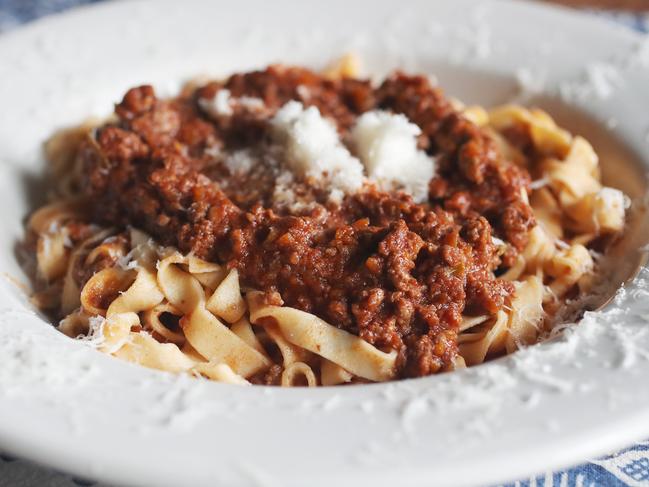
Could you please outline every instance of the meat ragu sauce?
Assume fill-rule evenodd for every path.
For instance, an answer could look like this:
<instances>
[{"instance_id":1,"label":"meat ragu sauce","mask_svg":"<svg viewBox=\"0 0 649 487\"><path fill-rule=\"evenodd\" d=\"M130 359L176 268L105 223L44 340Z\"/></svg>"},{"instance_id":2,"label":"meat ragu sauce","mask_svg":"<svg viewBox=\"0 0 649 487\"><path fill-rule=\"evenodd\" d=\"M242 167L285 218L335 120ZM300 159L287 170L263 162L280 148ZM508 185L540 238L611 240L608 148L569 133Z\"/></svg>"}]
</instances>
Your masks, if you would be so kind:
<instances>
[{"instance_id":1,"label":"meat ragu sauce","mask_svg":"<svg viewBox=\"0 0 649 487\"><path fill-rule=\"evenodd\" d=\"M132 225L146 230L160 242L237 269L243 284L266 292L268 300L308 311L384 350L395 349L399 352L397 363L400 377L420 376L450 369L457 354L457 332L463 314L491 314L507 304L513 292L513 284L494 278L494 272L524 246L533 218L530 207L522 200L521 189L529 184L529 174L503 159L490 138L454 110L442 93L425 78L396 73L375 88L367 81L347 79L332 81L304 69L274 66L262 71L234 75L223 83L211 83L196 90L186 90L178 99L158 100L149 85L130 90L115 110L118 120L97 130L95 140L88 140L81 149L85 178L84 189L92 202L96 220L113 225ZM422 129L419 146L438 159L438 175L430 183L430 203L417 205L406 193L380 191L372 186L344 198L340 206L324 202L296 215L272 206L265 196L274 179L262 170L234 176L214 162L214 153L259 145L267 138L268 120L288 100L299 100L306 106L314 106L336 123L342 139L360 113L377 108L402 113ZM233 97L258 97L266 104L254 110L235 106L231 118L213 120L200 109L198 98L209 98L225 86ZM505 256L499 256L491 239L493 232L511 245Z\"/></svg>"}]
</instances>

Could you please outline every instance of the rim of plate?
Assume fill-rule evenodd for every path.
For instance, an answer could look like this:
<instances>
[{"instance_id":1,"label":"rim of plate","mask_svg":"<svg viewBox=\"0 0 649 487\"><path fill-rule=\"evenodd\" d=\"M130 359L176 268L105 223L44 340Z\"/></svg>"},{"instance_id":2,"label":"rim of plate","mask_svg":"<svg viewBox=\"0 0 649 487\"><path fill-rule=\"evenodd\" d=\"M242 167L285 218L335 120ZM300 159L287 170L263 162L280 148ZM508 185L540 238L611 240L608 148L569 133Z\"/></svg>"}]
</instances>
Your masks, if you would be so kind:
<instances>
[{"instance_id":1,"label":"rim of plate","mask_svg":"<svg viewBox=\"0 0 649 487\"><path fill-rule=\"evenodd\" d=\"M141 485L233 485L351 485L358 482L459 485L496 483L568 465L649 435L649 327L649 271L644 269L602 312L588 313L580 326L568 330L559 338L477 367L448 374L385 384L311 390L229 386L140 368L103 355L56 332L32 308L12 277L0 280L0 449L82 477L118 484ZM203 73L219 75L276 61L320 66L350 49L359 53L371 75L399 66L420 72L441 72L441 86L481 99L481 75L490 76L488 99L502 97L503 86L513 87L522 67L545 81L544 89L565 94L586 89L586 96L573 96L572 103L598 120L616 119L615 133L649 170L649 121L639 100L649 82L649 42L622 27L564 9L511 0L475 1L466 0L349 2L334 0L321 4L244 0L237 3L140 1L87 6L37 21L0 38L0 102L5 116L0 121L0 272L25 280L14 255L30 205L43 192L34 181L44 166L39 146L55 129L81 122L87 115L106 115L127 88L150 80L162 94L171 94L181 81ZM595 87L587 83L592 73L603 73L608 84Z\"/></svg>"}]
</instances>

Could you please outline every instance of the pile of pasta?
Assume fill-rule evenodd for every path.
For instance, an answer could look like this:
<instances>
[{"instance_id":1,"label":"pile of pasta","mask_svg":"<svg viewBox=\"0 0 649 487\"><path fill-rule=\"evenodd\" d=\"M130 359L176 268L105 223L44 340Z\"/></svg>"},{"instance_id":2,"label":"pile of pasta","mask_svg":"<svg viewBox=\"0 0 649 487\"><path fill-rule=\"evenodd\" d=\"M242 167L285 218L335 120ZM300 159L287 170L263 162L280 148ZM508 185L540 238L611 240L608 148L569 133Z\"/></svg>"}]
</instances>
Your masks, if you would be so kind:
<instances>
[{"instance_id":1,"label":"pile of pasta","mask_svg":"<svg viewBox=\"0 0 649 487\"><path fill-rule=\"evenodd\" d=\"M511 353L521 346L535 343L545 331L555 324L553 318L566 300L567 293L577 288L577 295L585 295L592 286L597 254L586 247L596 238L619 235L623 230L628 199L621 191L601 185L598 157L589 142L582 137L572 135L557 125L550 115L539 109L527 109L517 105L504 105L487 112L483 107L468 107L463 110L464 115L488 132L508 159L525 168L534 178L531 194L524 194L524 199L530 203L538 224L530 231L528 244L515 263L501 278L515 282L516 291L510 309L503 310L476 325L476 319L466 321L459 336L460 352L468 366L483 362L488 355ZM527 156L507 139L504 134L513 129L529 135L533 147L534 157Z\"/></svg>"},{"instance_id":2,"label":"pile of pasta","mask_svg":"<svg viewBox=\"0 0 649 487\"><path fill-rule=\"evenodd\" d=\"M189 255L182 255L174 249L158 247L146 234L134 229L130 230L131 249L124 248L123 242L113 236L114 231L101 229L72 249L66 247L66 220L79 218L77 205L72 201L43 207L32 216L30 226L38 235L37 258L39 273L52 283L57 292L53 293L47 306L60 308L67 316L59 323L59 330L72 337L89 337L99 350L119 358L148 367L174 372L188 372L222 382L248 384L247 378L264 371L273 365L269 345L278 350L281 358L281 385L333 385L351 381L355 378L368 381L384 381L393 378L396 352L385 353L357 337L326 323L313 315L291 308L266 304L263 292L241 289L236 269L228 271L221 266ZM79 290L74 275L75 269L90 267L104 258L117 264L98 271ZM170 326L164 315L177 318L177 326Z\"/></svg>"},{"instance_id":3,"label":"pile of pasta","mask_svg":"<svg viewBox=\"0 0 649 487\"><path fill-rule=\"evenodd\" d=\"M88 225L89 237L73 243L70 237L76 223L84 220L84 202L73 197L71 180L62 178L63 192L69 195L35 212L28 223L37 240L36 253L38 275L48 288L35 296L41 307L58 311L63 318L58 328L67 335L88 340L103 352L143 366L178 373L188 373L223 382L243 384L272 367L278 367L282 386L334 385L353 382L376 382L394 379L397 352L385 352L311 314L293 308L268 304L262 292L241 287L237 271L158 245L144 233L131 228L127 239L113 230ZM458 337L460 354L455 367L479 364L489 357L511 352L539 340L569 292L587 293L597 264L587 246L594 239L619 233L624 228L626 199L622 192L601 185L597 154L585 139L571 136L542 111L509 105L487 111L480 107L464 108L464 115L488 132L511 161L528 169L535 179L531 193L524 195L533 208L538 224L531 231L528 245L502 277L513 282L516 290L510 305L491 316L465 316ZM62 174L74 174L72 151L59 141L50 145L50 158ZM508 141L505 134L513 128L526 132L532 141L535 157L530 157ZM80 290L74 273L101 262L113 262L92 275ZM73 141L87 133L87 128L72 134Z\"/></svg>"}]
</instances>

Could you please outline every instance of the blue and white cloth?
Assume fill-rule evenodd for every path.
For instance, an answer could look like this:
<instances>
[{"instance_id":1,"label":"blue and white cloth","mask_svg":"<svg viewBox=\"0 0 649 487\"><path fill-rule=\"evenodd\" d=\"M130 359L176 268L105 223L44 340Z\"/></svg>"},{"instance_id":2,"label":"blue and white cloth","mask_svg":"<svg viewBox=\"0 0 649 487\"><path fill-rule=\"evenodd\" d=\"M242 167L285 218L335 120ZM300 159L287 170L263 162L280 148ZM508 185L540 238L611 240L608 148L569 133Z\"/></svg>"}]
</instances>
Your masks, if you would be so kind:
<instances>
[{"instance_id":1,"label":"blue and white cloth","mask_svg":"<svg viewBox=\"0 0 649 487\"><path fill-rule=\"evenodd\" d=\"M649 441L645 441L602 458L592 460L564 471L552 472L507 484L502 487L598 487L602 486L621 487L649 487ZM62 474L52 472L38 466L0 454L0 487L68 487L97 485L90 482L76 480ZM64 10L78 5L98 2L102 0L0 0L0 33L39 17ZM649 14L639 15L609 11L603 12L589 11L595 15L601 15L649 35Z\"/></svg>"},{"instance_id":2,"label":"blue and white cloth","mask_svg":"<svg viewBox=\"0 0 649 487\"><path fill-rule=\"evenodd\" d=\"M507 484L502 487L598 487L602 486L619 487L649 487L649 441L637 444L610 455L597 459L592 460L564 471L552 472Z\"/></svg>"}]
</instances>

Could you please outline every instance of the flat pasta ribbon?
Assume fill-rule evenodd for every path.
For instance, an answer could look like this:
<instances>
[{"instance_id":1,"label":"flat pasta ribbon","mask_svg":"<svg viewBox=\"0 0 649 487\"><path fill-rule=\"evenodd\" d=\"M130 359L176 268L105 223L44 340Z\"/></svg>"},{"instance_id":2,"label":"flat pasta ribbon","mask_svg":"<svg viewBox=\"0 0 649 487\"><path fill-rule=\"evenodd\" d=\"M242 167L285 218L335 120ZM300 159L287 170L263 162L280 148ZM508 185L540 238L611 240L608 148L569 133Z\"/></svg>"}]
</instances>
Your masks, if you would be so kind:
<instances>
[{"instance_id":1,"label":"flat pasta ribbon","mask_svg":"<svg viewBox=\"0 0 649 487\"><path fill-rule=\"evenodd\" d=\"M206 307L206 299L205 292L200 282L189 273L181 269L177 264L186 264L186 260L182 255L175 253L159 262L157 278L159 285L167 300L184 314L180 324L186 339L196 351L210 361L227 364L236 373L246 377L270 367L271 363L266 357L249 345L218 320Z\"/></svg>"},{"instance_id":2,"label":"flat pasta ribbon","mask_svg":"<svg viewBox=\"0 0 649 487\"><path fill-rule=\"evenodd\" d=\"M288 341L325 358L357 376L377 382L389 380L395 376L395 371L396 352L385 353L358 337L331 325L311 314L293 308L265 305L259 293L255 292L248 292L251 322L256 323L265 318L272 318Z\"/></svg>"}]
</instances>

